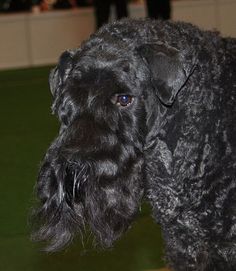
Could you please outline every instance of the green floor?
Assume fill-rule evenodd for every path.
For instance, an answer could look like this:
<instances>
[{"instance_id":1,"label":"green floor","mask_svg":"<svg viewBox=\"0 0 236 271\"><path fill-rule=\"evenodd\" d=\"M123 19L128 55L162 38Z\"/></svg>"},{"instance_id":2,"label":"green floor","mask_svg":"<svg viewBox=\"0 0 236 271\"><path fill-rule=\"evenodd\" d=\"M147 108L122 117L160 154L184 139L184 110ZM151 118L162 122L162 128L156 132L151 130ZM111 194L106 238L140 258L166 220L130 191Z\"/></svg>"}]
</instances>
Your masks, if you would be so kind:
<instances>
[{"instance_id":1,"label":"green floor","mask_svg":"<svg viewBox=\"0 0 236 271\"><path fill-rule=\"evenodd\" d=\"M96 251L88 243L84 249L79 241L74 242L73 246L62 252L48 255L40 252L38 245L32 244L29 237L28 215L33 201L33 188L37 173L40 160L49 144L55 136L58 128L56 118L50 114L51 97L48 88L48 79L49 67L7 71L0 71L0 123L1 127L0 136L0 212L0 271L11 271L61 271L99 271L131 271L161 268L163 264L163 252L159 227L155 225L149 215L149 209L145 207L139 218L128 233L120 240L116 244L114 249L107 251Z\"/></svg>"}]
</instances>

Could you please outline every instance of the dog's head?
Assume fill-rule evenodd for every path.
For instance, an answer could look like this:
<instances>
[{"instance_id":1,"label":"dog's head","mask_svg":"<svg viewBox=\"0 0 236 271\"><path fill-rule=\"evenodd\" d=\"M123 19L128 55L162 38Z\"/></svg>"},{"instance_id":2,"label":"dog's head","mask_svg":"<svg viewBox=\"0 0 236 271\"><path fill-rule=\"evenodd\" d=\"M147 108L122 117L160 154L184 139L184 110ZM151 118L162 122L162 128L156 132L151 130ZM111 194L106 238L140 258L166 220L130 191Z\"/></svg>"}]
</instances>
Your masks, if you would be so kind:
<instances>
[{"instance_id":1,"label":"dog's head","mask_svg":"<svg viewBox=\"0 0 236 271\"><path fill-rule=\"evenodd\" d=\"M190 72L181 62L177 50L162 44L147 44L137 47L133 53L128 50L123 54L113 50L85 50L66 51L61 57L58 65L52 72L50 76L50 86L53 97L52 111L57 114L61 124L59 135L50 146L41 167L37 184L37 195L40 201L40 205L35 212L39 226L34 236L37 239L51 242L47 250L55 250L70 242L75 234L82 231L86 225L90 227L100 243L105 246L110 246L129 226L137 214L144 193L145 179L144 169L145 165L144 149L146 138L152 124L158 117L155 112L158 106L171 106L178 92L183 86L188 78Z\"/></svg>"}]
</instances>

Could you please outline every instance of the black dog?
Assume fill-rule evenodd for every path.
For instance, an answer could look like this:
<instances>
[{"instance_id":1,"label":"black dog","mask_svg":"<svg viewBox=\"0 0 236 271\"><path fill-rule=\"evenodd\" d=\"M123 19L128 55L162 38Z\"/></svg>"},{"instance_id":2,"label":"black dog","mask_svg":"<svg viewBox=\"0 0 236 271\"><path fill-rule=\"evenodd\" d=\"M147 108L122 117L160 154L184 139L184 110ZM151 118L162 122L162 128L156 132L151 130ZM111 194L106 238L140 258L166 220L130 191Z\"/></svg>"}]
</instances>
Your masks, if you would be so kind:
<instances>
[{"instance_id":1,"label":"black dog","mask_svg":"<svg viewBox=\"0 0 236 271\"><path fill-rule=\"evenodd\" d=\"M50 74L50 85L54 100L51 110L58 115L61 125L59 134L48 150L41 168L37 185L37 194L41 204L35 211L39 226L34 238L49 241L48 251L56 250L67 244L88 224L102 246L109 247L127 229L135 218L143 197L151 203L155 220L161 225L165 242L167 259L174 270L194 270L203 271L236 270L236 86L236 39L222 38L216 33L202 31L190 24L141 20L123 20L103 27L78 49L65 52L61 57L58 65Z\"/></svg>"}]
</instances>

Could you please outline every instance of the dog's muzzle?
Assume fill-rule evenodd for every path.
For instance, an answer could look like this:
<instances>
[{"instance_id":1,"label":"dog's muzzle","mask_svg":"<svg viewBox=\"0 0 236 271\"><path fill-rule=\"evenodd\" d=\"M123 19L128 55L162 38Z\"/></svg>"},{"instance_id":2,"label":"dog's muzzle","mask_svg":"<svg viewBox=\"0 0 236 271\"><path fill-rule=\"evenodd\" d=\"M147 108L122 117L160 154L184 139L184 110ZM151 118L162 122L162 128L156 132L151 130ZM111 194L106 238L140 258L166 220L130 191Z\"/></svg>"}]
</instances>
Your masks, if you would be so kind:
<instances>
[{"instance_id":1,"label":"dog's muzzle","mask_svg":"<svg viewBox=\"0 0 236 271\"><path fill-rule=\"evenodd\" d=\"M137 213L143 193L142 174L143 159L140 151L129 138L110 129L108 125L97 123L93 120L86 117L77 120L56 139L49 149L46 155L40 171L37 186L37 192L40 203L39 207L35 212L36 220L40 219L40 224L34 236L37 240L49 241L48 251L55 250L62 247L72 240L73 236L79 232L81 233L88 224L101 246L108 247L127 229Z\"/></svg>"}]
</instances>

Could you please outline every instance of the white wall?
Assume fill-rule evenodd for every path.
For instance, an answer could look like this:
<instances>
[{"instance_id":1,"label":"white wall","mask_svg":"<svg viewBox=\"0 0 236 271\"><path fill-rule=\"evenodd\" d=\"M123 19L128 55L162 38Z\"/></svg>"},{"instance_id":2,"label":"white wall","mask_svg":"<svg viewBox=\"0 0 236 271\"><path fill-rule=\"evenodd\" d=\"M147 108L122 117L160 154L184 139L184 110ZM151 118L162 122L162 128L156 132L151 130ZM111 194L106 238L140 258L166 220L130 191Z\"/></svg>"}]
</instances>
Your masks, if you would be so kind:
<instances>
[{"instance_id":1,"label":"white wall","mask_svg":"<svg viewBox=\"0 0 236 271\"><path fill-rule=\"evenodd\" d=\"M208 29L212 30L214 29L219 31L225 36L229 36L236 37L236 0L177 0L173 2L173 11L172 18L175 20L180 20L190 22L199 26L204 29Z\"/></svg>"},{"instance_id":2,"label":"white wall","mask_svg":"<svg viewBox=\"0 0 236 271\"><path fill-rule=\"evenodd\" d=\"M48 12L37 14L22 14L0 15L0 69L18 67L25 67L50 64L57 62L59 56L61 52L69 48L73 48L78 47L83 40L87 38L94 30L95 23L93 9L91 8L84 8L82 9ZM205 29L218 29L223 35L236 37L236 0L176 0L172 2L172 16L173 20L178 20L191 22ZM130 6L130 16L137 18L146 16L144 5L136 5L134 4Z\"/></svg>"},{"instance_id":3,"label":"white wall","mask_svg":"<svg viewBox=\"0 0 236 271\"><path fill-rule=\"evenodd\" d=\"M29 41L27 25L27 21L28 15L10 15L8 16L0 16L0 68L16 67L27 66L29 65L29 45L28 43Z\"/></svg>"}]
</instances>

